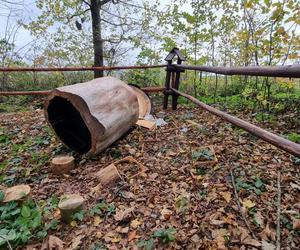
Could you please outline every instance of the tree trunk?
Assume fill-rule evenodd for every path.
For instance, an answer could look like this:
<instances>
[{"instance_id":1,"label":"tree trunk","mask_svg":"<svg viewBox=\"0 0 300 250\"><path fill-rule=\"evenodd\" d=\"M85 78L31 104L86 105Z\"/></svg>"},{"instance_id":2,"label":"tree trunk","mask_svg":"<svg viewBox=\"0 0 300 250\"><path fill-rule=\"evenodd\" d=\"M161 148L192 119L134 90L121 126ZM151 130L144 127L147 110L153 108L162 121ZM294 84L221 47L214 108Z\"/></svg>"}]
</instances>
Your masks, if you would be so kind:
<instances>
[{"instance_id":1,"label":"tree trunk","mask_svg":"<svg viewBox=\"0 0 300 250\"><path fill-rule=\"evenodd\" d=\"M90 5L92 20L92 30L93 36L94 56L94 66L102 66L104 65L103 58L103 41L101 35L101 25L100 10L101 6L98 0L91 0L91 7ZM95 70L94 73L94 78L104 77L103 71L104 70Z\"/></svg>"}]
</instances>

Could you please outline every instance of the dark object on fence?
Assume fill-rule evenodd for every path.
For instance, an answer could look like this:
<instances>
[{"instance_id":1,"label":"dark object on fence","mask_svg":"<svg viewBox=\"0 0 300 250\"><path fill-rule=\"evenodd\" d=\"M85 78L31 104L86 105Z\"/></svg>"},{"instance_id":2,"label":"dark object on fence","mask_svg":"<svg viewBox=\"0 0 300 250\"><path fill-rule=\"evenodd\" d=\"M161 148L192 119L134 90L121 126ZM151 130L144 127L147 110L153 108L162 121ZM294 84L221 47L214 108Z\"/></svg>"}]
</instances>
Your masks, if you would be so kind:
<instances>
[{"instance_id":1,"label":"dark object on fence","mask_svg":"<svg viewBox=\"0 0 300 250\"><path fill-rule=\"evenodd\" d=\"M123 82L113 77L105 77L95 79L91 81L63 87L53 90L49 95L45 103L45 115L48 122L62 142L70 148L80 153L90 155L94 155L100 152L118 139L127 132L129 128L137 122L139 115L139 106L137 97L133 89Z\"/></svg>"},{"instance_id":2,"label":"dark object on fence","mask_svg":"<svg viewBox=\"0 0 300 250\"><path fill-rule=\"evenodd\" d=\"M51 90L46 90L44 91L6 91L0 92L0 96L10 96L27 95L36 95L40 96L49 95L51 92ZM141 88L142 91L146 93L156 93L163 92L165 88L163 87L144 87L146 88Z\"/></svg>"},{"instance_id":3,"label":"dark object on fence","mask_svg":"<svg viewBox=\"0 0 300 250\"><path fill-rule=\"evenodd\" d=\"M165 65L144 65L142 66L115 66L107 67L109 66L97 67L59 67L61 68L55 67L34 68L26 67L0 67L0 72L39 72L58 71L85 71L104 70L108 71L113 70L118 70L135 69L139 69L158 68L162 68L167 66Z\"/></svg>"},{"instance_id":4,"label":"dark object on fence","mask_svg":"<svg viewBox=\"0 0 300 250\"><path fill-rule=\"evenodd\" d=\"M218 74L229 75L245 75L258 76L281 77L296 78L300 78L300 65L280 66L258 66L236 67L221 67L201 66L179 65L172 65L177 69L185 69L201 71L209 72Z\"/></svg>"},{"instance_id":5,"label":"dark object on fence","mask_svg":"<svg viewBox=\"0 0 300 250\"><path fill-rule=\"evenodd\" d=\"M280 148L296 156L300 157L300 144L295 143L267 131L250 123L228 114L212 107L187 94L181 92L175 89L171 88L171 90L177 94L186 98L205 110L215 115L220 117L220 118L237 126L251 133L275 146Z\"/></svg>"},{"instance_id":6,"label":"dark object on fence","mask_svg":"<svg viewBox=\"0 0 300 250\"><path fill-rule=\"evenodd\" d=\"M173 48L170 53L169 53L165 59L166 60L168 64L167 63L165 86L163 104L163 109L167 109L168 105L168 96L172 94L172 109L176 111L177 107L178 95L170 90L170 82L172 87L173 88L177 89L179 88L180 78L180 73L185 71L181 69L176 69L172 63L172 62L177 55L177 65L180 65L183 61L187 60L182 56L178 48Z\"/></svg>"}]
</instances>

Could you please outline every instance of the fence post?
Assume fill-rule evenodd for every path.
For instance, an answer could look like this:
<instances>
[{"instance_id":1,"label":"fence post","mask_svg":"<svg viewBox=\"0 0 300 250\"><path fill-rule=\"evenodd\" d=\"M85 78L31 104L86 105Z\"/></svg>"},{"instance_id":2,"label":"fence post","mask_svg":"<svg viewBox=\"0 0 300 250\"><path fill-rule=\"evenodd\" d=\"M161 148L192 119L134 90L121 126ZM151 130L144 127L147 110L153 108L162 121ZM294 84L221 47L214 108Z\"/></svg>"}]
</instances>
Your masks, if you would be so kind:
<instances>
[{"instance_id":1,"label":"fence post","mask_svg":"<svg viewBox=\"0 0 300 250\"><path fill-rule=\"evenodd\" d=\"M171 60L167 60L168 56L165 60L167 61L166 76L165 85L165 89L163 93L164 94L163 105L163 109L166 110L168 106L168 97L170 93L169 94L170 90L170 86L171 74L172 58Z\"/></svg>"},{"instance_id":2,"label":"fence post","mask_svg":"<svg viewBox=\"0 0 300 250\"><path fill-rule=\"evenodd\" d=\"M180 73L183 72L185 71L181 69L179 69L177 68L175 74L175 79L174 86L172 86L173 88L177 90L179 89L180 81ZM172 98L172 110L176 110L177 108L178 101L178 97L179 97L177 93L173 93ZM177 64L181 64L185 59L181 56L178 55L180 55L179 51L178 49L178 54Z\"/></svg>"}]
</instances>

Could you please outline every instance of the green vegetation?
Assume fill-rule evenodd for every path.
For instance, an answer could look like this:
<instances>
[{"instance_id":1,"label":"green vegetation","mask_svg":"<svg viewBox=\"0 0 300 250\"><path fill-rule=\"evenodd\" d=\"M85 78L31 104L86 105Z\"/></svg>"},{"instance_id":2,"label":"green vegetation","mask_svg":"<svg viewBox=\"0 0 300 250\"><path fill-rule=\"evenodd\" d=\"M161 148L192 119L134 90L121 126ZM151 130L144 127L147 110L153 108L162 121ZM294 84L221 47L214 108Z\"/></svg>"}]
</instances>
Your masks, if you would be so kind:
<instances>
[{"instance_id":1,"label":"green vegetation","mask_svg":"<svg viewBox=\"0 0 300 250\"><path fill-rule=\"evenodd\" d=\"M142 240L137 244L138 248L145 250L151 250L154 248L154 244L155 244L154 238L158 238L160 243L164 244L162 245L167 245L175 241L176 239L174 233L175 235L176 231L175 229L170 227L171 228L164 229L160 229L155 232L154 233L148 240Z\"/></svg>"},{"instance_id":2,"label":"green vegetation","mask_svg":"<svg viewBox=\"0 0 300 250\"><path fill-rule=\"evenodd\" d=\"M262 180L258 177L257 176L253 176L251 177L252 181L250 182L245 181L244 178L240 177L239 176L236 180L236 185L237 191L240 191L241 189L245 189L245 190L254 192L257 195L261 195L261 193L265 191L265 185Z\"/></svg>"},{"instance_id":3,"label":"green vegetation","mask_svg":"<svg viewBox=\"0 0 300 250\"><path fill-rule=\"evenodd\" d=\"M42 219L42 210L32 199L28 199L23 203L21 204L15 201L13 201L3 204L1 204L0 209L1 216L0 217L1 221L0 226L0 247L7 244L8 241L13 247L25 244L30 240L37 239L41 239L47 235L47 231ZM1 198L3 199L3 195Z\"/></svg>"}]
</instances>

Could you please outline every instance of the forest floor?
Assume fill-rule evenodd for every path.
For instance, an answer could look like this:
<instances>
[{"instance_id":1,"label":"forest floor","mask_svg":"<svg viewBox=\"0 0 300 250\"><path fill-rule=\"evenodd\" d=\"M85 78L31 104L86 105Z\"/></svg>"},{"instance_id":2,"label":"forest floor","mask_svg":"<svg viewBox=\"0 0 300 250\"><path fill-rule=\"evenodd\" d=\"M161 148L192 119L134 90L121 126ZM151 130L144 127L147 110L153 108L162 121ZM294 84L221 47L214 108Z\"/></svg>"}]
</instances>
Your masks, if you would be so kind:
<instances>
[{"instance_id":1,"label":"forest floor","mask_svg":"<svg viewBox=\"0 0 300 250\"><path fill-rule=\"evenodd\" d=\"M125 136L98 156L89 159L67 150L54 136L46 124L42 110L11 113L0 113L0 157L1 185L8 186L19 184L28 184L32 189L31 196L43 211L43 227L49 236L37 241L35 236L20 249L40 249L48 244L50 234L63 241L63 249L138 249L180 249L275 249L276 244L280 244L282 249L299 249L300 241L300 160L202 110L189 106L180 105L179 110L163 112L158 105L153 115L163 118L168 124L151 131L136 126ZM147 171L138 176L109 187L103 187L95 176L96 172L114 162L127 156L131 156L146 167ZM60 215L57 208L57 199L67 193L78 193L86 199L83 212L69 224L60 223ZM50 162L54 156L68 153L75 157L77 167L67 175L59 178L51 173ZM197 153L204 146L211 146L214 150L218 161L216 165L198 162ZM282 132L287 129L286 123L276 124L275 132ZM278 212L280 210L280 228L277 228ZM246 113L238 116L247 118ZM263 125L268 128L268 124Z\"/></svg>"}]
</instances>

